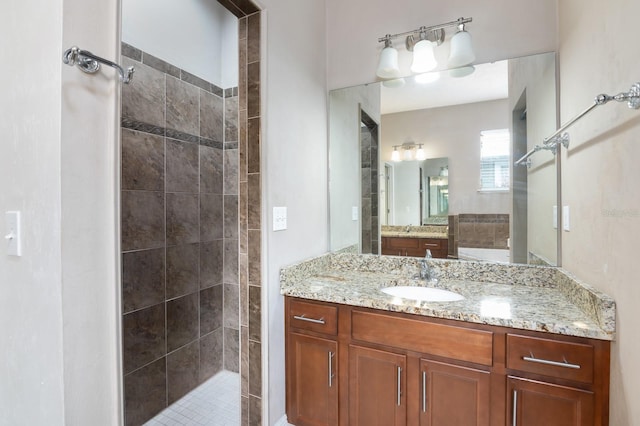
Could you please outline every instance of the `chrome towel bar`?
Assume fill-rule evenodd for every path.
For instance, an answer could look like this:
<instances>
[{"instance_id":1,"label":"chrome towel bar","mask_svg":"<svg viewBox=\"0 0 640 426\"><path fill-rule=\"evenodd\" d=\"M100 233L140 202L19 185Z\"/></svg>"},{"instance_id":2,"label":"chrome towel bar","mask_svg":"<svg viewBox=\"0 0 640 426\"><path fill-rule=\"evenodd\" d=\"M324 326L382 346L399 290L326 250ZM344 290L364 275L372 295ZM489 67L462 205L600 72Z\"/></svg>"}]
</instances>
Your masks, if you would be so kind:
<instances>
[{"instance_id":1,"label":"chrome towel bar","mask_svg":"<svg viewBox=\"0 0 640 426\"><path fill-rule=\"evenodd\" d=\"M622 92L616 95L599 94L594 100L593 104L576 116L567 122L551 135L543 140L543 144L536 146L515 162L515 165L526 165L530 168L531 164L529 157L539 150L551 150L555 156L559 144L562 144L567 149L569 145L569 135L564 131L588 113L598 106L603 105L613 100L619 102L626 102L630 109L640 109L640 82L632 85L628 92Z\"/></svg>"},{"instance_id":2,"label":"chrome towel bar","mask_svg":"<svg viewBox=\"0 0 640 426\"><path fill-rule=\"evenodd\" d=\"M83 72L92 74L98 71L101 63L117 70L121 82L127 84L131 81L135 69L133 66L128 68L126 71L119 65L113 62L95 55L88 51L79 49L77 46L73 46L64 52L62 59L64 63L70 66L77 65Z\"/></svg>"}]
</instances>

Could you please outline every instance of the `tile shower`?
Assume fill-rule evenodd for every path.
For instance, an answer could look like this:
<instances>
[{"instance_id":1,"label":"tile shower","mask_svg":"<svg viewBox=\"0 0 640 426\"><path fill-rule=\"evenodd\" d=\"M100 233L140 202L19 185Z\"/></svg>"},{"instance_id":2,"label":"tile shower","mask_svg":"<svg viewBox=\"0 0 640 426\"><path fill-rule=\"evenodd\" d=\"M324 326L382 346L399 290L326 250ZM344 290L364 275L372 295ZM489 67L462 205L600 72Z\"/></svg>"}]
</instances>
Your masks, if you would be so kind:
<instances>
[{"instance_id":1,"label":"tile shower","mask_svg":"<svg viewBox=\"0 0 640 426\"><path fill-rule=\"evenodd\" d=\"M125 402L125 425L141 424L221 370L240 372L242 425L261 425L261 383L260 167L260 16L256 7L245 1L242 9L221 2L239 18L239 87L224 90L132 46L123 45L123 64L136 66L135 84L122 87L122 243L123 359Z\"/></svg>"}]
</instances>

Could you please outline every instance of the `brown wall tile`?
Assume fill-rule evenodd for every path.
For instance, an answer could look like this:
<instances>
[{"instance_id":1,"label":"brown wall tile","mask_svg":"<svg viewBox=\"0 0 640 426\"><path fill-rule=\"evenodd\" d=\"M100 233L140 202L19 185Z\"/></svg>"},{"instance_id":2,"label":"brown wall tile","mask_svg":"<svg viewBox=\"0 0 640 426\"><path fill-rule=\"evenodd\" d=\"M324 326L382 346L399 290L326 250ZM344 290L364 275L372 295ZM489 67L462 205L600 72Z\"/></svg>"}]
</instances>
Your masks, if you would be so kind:
<instances>
[{"instance_id":1,"label":"brown wall tile","mask_svg":"<svg viewBox=\"0 0 640 426\"><path fill-rule=\"evenodd\" d=\"M166 251L167 261L166 298L170 299L192 293L199 289L199 280L200 246L198 243L192 244L166 247Z\"/></svg>"},{"instance_id":2,"label":"brown wall tile","mask_svg":"<svg viewBox=\"0 0 640 426\"><path fill-rule=\"evenodd\" d=\"M249 343L249 364L250 368L249 377L250 377L249 384L249 395L261 397L262 391L262 380L261 357L261 343L250 340Z\"/></svg>"},{"instance_id":3,"label":"brown wall tile","mask_svg":"<svg viewBox=\"0 0 640 426\"><path fill-rule=\"evenodd\" d=\"M223 241L222 239L200 244L200 288L206 288L218 284L222 284L223 280Z\"/></svg>"},{"instance_id":4,"label":"brown wall tile","mask_svg":"<svg viewBox=\"0 0 640 426\"><path fill-rule=\"evenodd\" d=\"M224 195L224 238L233 239L238 239L238 195Z\"/></svg>"},{"instance_id":5,"label":"brown wall tile","mask_svg":"<svg viewBox=\"0 0 640 426\"><path fill-rule=\"evenodd\" d=\"M223 153L222 149L204 146L200 146L200 193L208 193L223 194Z\"/></svg>"},{"instance_id":6,"label":"brown wall tile","mask_svg":"<svg viewBox=\"0 0 640 426\"><path fill-rule=\"evenodd\" d=\"M179 193L167 193L166 224L166 239L168 245L175 245L199 242L199 198L197 194Z\"/></svg>"},{"instance_id":7,"label":"brown wall tile","mask_svg":"<svg viewBox=\"0 0 640 426\"><path fill-rule=\"evenodd\" d=\"M261 175L259 174L250 174L248 177L248 229L252 230L256 229L260 229L261 225L261 181L260 183Z\"/></svg>"},{"instance_id":8,"label":"brown wall tile","mask_svg":"<svg viewBox=\"0 0 640 426\"><path fill-rule=\"evenodd\" d=\"M223 212L223 196L218 194L201 194L200 199L200 241L206 242L222 238L223 234L224 219Z\"/></svg>"},{"instance_id":9,"label":"brown wall tile","mask_svg":"<svg viewBox=\"0 0 640 426\"><path fill-rule=\"evenodd\" d=\"M260 14L254 14L248 17L247 28L247 41L248 45L247 54L247 62L250 63L260 61L260 35L261 29Z\"/></svg>"},{"instance_id":10,"label":"brown wall tile","mask_svg":"<svg viewBox=\"0 0 640 426\"><path fill-rule=\"evenodd\" d=\"M239 329L239 285L235 284L230 284L224 283L224 327Z\"/></svg>"},{"instance_id":11,"label":"brown wall tile","mask_svg":"<svg viewBox=\"0 0 640 426\"><path fill-rule=\"evenodd\" d=\"M123 310L124 313L143 308L163 302L165 299L165 252L163 248L124 253L122 256L122 288Z\"/></svg>"},{"instance_id":12,"label":"brown wall tile","mask_svg":"<svg viewBox=\"0 0 640 426\"><path fill-rule=\"evenodd\" d=\"M240 182L239 209L239 250L241 254L246 254L248 251L248 186L247 182Z\"/></svg>"},{"instance_id":13,"label":"brown wall tile","mask_svg":"<svg viewBox=\"0 0 640 426\"><path fill-rule=\"evenodd\" d=\"M199 363L200 365L199 354L200 350L198 340L172 353L167 355L167 391L168 405L172 404L192 390L199 384Z\"/></svg>"},{"instance_id":14,"label":"brown wall tile","mask_svg":"<svg viewBox=\"0 0 640 426\"><path fill-rule=\"evenodd\" d=\"M224 337L223 328L220 328L202 337L200 340L200 381L203 382L223 369L223 353Z\"/></svg>"},{"instance_id":15,"label":"brown wall tile","mask_svg":"<svg viewBox=\"0 0 640 426\"><path fill-rule=\"evenodd\" d=\"M248 63L247 70L247 104L248 118L260 116L261 107L260 102L260 62Z\"/></svg>"},{"instance_id":16,"label":"brown wall tile","mask_svg":"<svg viewBox=\"0 0 640 426\"><path fill-rule=\"evenodd\" d=\"M164 357L124 377L125 409L125 426L138 426L144 423L166 407L166 395L167 391L166 386L166 360Z\"/></svg>"},{"instance_id":17,"label":"brown wall tile","mask_svg":"<svg viewBox=\"0 0 640 426\"><path fill-rule=\"evenodd\" d=\"M165 355L166 346L165 337L165 312L164 303L159 304L124 315L122 328L123 338L123 366L125 374L137 369Z\"/></svg>"},{"instance_id":18,"label":"brown wall tile","mask_svg":"<svg viewBox=\"0 0 640 426\"><path fill-rule=\"evenodd\" d=\"M261 253L261 232L258 230L249 230L249 253L248 257L249 265L249 271L248 276L250 285L259 286L261 285L261 269L260 265Z\"/></svg>"},{"instance_id":19,"label":"brown wall tile","mask_svg":"<svg viewBox=\"0 0 640 426\"><path fill-rule=\"evenodd\" d=\"M148 66L132 60L128 58L123 58L122 62L124 67L135 66L135 84L122 85L122 116L128 118L145 123L163 127L165 126L165 74Z\"/></svg>"},{"instance_id":20,"label":"brown wall tile","mask_svg":"<svg viewBox=\"0 0 640 426\"><path fill-rule=\"evenodd\" d=\"M239 372L239 330L231 328L224 327L224 369L234 372Z\"/></svg>"},{"instance_id":21,"label":"brown wall tile","mask_svg":"<svg viewBox=\"0 0 640 426\"><path fill-rule=\"evenodd\" d=\"M224 141L225 143L234 141L238 141L238 97L234 96L225 99L225 136Z\"/></svg>"},{"instance_id":22,"label":"brown wall tile","mask_svg":"<svg viewBox=\"0 0 640 426\"><path fill-rule=\"evenodd\" d=\"M223 142L224 122L224 99L201 89L200 92L200 136L206 138L219 142Z\"/></svg>"},{"instance_id":23,"label":"brown wall tile","mask_svg":"<svg viewBox=\"0 0 640 426\"><path fill-rule=\"evenodd\" d=\"M223 324L223 285L221 284L200 291L200 335L203 336L210 333L215 330L221 328Z\"/></svg>"},{"instance_id":24,"label":"brown wall tile","mask_svg":"<svg viewBox=\"0 0 640 426\"><path fill-rule=\"evenodd\" d=\"M239 164L238 149L228 149L224 151L224 195L237 195L238 191L239 177L238 178Z\"/></svg>"},{"instance_id":25,"label":"brown wall tile","mask_svg":"<svg viewBox=\"0 0 640 426\"><path fill-rule=\"evenodd\" d=\"M223 279L224 283L235 284L239 284L239 274L238 267L239 263L238 240L225 239L224 242L224 256Z\"/></svg>"},{"instance_id":26,"label":"brown wall tile","mask_svg":"<svg viewBox=\"0 0 640 426\"><path fill-rule=\"evenodd\" d=\"M166 316L167 328L167 353L175 350L188 343L193 341L199 337L199 305L198 301L199 297L198 293L194 293L174 300L167 301L167 312Z\"/></svg>"},{"instance_id":27,"label":"brown wall tile","mask_svg":"<svg viewBox=\"0 0 640 426\"><path fill-rule=\"evenodd\" d=\"M167 139L166 144L166 192L186 192L195 193L199 192L199 146L193 143L177 141L178 140Z\"/></svg>"},{"instance_id":28,"label":"brown wall tile","mask_svg":"<svg viewBox=\"0 0 640 426\"><path fill-rule=\"evenodd\" d=\"M249 426L262 426L262 403L261 398L254 396L249 396Z\"/></svg>"},{"instance_id":29,"label":"brown wall tile","mask_svg":"<svg viewBox=\"0 0 640 426\"><path fill-rule=\"evenodd\" d=\"M259 342L261 341L261 289L262 288L250 285L249 288L249 303L248 307L249 311L249 339Z\"/></svg>"},{"instance_id":30,"label":"brown wall tile","mask_svg":"<svg viewBox=\"0 0 640 426\"><path fill-rule=\"evenodd\" d=\"M165 205L164 193L160 192L134 191L123 191L121 198L121 208L122 214L121 227L122 251L160 247L165 244L165 232L164 215Z\"/></svg>"},{"instance_id":31,"label":"brown wall tile","mask_svg":"<svg viewBox=\"0 0 640 426\"><path fill-rule=\"evenodd\" d=\"M260 173L260 161L261 155L260 148L260 130L261 122L259 117L257 118L248 119L248 129L247 149L248 151L247 156L248 166L247 164L248 173Z\"/></svg>"},{"instance_id":32,"label":"brown wall tile","mask_svg":"<svg viewBox=\"0 0 640 426\"><path fill-rule=\"evenodd\" d=\"M122 129L122 161L121 163L122 189L127 190L139 190L160 191L164 191L164 165L165 161L164 144L164 137L135 131L127 129Z\"/></svg>"},{"instance_id":33,"label":"brown wall tile","mask_svg":"<svg viewBox=\"0 0 640 426\"><path fill-rule=\"evenodd\" d=\"M200 88L170 76L166 76L166 127L175 130L193 135L199 136L200 121L199 120L199 102Z\"/></svg>"}]
</instances>

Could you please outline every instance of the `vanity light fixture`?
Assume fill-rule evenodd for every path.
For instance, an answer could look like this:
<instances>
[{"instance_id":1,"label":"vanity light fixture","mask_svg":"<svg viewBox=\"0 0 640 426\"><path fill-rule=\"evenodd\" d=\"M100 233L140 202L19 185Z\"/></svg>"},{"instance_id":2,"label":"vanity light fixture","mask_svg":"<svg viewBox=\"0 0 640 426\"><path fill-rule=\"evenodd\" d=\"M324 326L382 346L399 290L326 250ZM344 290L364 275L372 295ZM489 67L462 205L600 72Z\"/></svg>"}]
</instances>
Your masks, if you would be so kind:
<instances>
[{"instance_id":1,"label":"vanity light fixture","mask_svg":"<svg viewBox=\"0 0 640 426\"><path fill-rule=\"evenodd\" d=\"M400 71L398 63L398 52L392 45L391 40L392 36L388 34L381 40L385 42L385 46L381 53L378 68L376 74L383 79L397 79L400 75Z\"/></svg>"},{"instance_id":2,"label":"vanity light fixture","mask_svg":"<svg viewBox=\"0 0 640 426\"><path fill-rule=\"evenodd\" d=\"M384 47L381 52L376 75L384 80L396 80L402 75L398 63L398 52L392 45L392 39L405 36L405 46L408 51L413 52L411 71L416 74L423 74L433 70L438 66L434 53L434 49L445 41L445 27L457 27L458 31L451 39L451 50L448 63L448 68L456 68L469 66L476 58L472 48L470 35L465 29L465 24L472 22L472 18L461 18L457 20L432 26L423 26L417 29L397 34L388 34L378 39L380 43L384 42ZM464 70L463 74L473 72L473 67Z\"/></svg>"},{"instance_id":3,"label":"vanity light fixture","mask_svg":"<svg viewBox=\"0 0 640 426\"><path fill-rule=\"evenodd\" d=\"M393 146L393 150L391 156L391 161L396 162L405 161L409 161L415 159L419 161L422 161L426 159L426 154L423 148L423 144L417 144L413 142L406 142L401 145L397 145ZM401 157L400 149L403 152Z\"/></svg>"},{"instance_id":4,"label":"vanity light fixture","mask_svg":"<svg viewBox=\"0 0 640 426\"><path fill-rule=\"evenodd\" d=\"M396 162L397 162L401 161L400 156L400 154L398 150L398 146L394 146L393 149L393 151L391 157L391 161Z\"/></svg>"},{"instance_id":5,"label":"vanity light fixture","mask_svg":"<svg viewBox=\"0 0 640 426\"><path fill-rule=\"evenodd\" d=\"M450 68L454 68L465 67L470 64L475 60L475 55L472 46L471 36L464 28L464 23L460 23L458 26L459 31L451 38L450 54L448 64Z\"/></svg>"}]
</instances>

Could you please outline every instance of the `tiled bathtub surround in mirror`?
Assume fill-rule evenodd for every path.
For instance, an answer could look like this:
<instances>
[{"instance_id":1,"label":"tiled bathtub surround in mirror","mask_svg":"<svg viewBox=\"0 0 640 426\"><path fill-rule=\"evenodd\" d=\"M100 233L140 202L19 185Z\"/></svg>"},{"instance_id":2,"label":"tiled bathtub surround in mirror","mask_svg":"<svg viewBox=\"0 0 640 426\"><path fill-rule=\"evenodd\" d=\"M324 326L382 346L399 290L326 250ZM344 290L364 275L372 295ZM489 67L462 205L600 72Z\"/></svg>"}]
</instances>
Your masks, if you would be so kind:
<instances>
[{"instance_id":1,"label":"tiled bathtub surround in mirror","mask_svg":"<svg viewBox=\"0 0 640 426\"><path fill-rule=\"evenodd\" d=\"M222 369L239 372L239 292L238 255L239 251L238 114L238 88L223 90L170 64L128 45L123 45L123 64L136 67L135 80L122 88L122 196L123 352L126 425L140 425Z\"/></svg>"},{"instance_id":2,"label":"tiled bathtub surround in mirror","mask_svg":"<svg viewBox=\"0 0 640 426\"><path fill-rule=\"evenodd\" d=\"M428 283L418 279L421 259L406 257L360 255L343 253L325 255L282 269L280 276L282 294L291 296L366 307L517 328L612 340L615 334L615 303L610 297L577 280L562 269L549 267L433 259L428 262L438 281ZM381 292L380 288L393 285L428 285L458 292L466 298L462 301L441 303L414 301L394 298Z\"/></svg>"}]
</instances>

